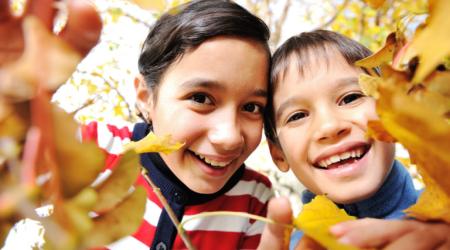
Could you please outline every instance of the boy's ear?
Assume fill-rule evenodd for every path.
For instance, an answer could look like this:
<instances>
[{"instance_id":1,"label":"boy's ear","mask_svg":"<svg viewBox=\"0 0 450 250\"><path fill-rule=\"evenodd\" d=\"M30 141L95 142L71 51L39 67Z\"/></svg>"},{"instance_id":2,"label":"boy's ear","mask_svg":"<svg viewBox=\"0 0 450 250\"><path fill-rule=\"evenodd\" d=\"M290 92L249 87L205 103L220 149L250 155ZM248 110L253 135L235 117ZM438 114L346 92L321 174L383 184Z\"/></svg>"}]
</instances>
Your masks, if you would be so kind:
<instances>
[{"instance_id":1,"label":"boy's ear","mask_svg":"<svg viewBox=\"0 0 450 250\"><path fill-rule=\"evenodd\" d=\"M138 110L144 117L147 121L151 121L150 113L152 109L153 101L152 91L148 88L146 83L142 75L139 74L139 75L135 77L134 82L134 86L136 93L136 107Z\"/></svg>"},{"instance_id":2,"label":"boy's ear","mask_svg":"<svg viewBox=\"0 0 450 250\"><path fill-rule=\"evenodd\" d=\"M287 172L289 169L289 165L285 159L283 152L280 146L275 143L268 140L269 149L272 159L278 168L283 172Z\"/></svg>"}]
</instances>

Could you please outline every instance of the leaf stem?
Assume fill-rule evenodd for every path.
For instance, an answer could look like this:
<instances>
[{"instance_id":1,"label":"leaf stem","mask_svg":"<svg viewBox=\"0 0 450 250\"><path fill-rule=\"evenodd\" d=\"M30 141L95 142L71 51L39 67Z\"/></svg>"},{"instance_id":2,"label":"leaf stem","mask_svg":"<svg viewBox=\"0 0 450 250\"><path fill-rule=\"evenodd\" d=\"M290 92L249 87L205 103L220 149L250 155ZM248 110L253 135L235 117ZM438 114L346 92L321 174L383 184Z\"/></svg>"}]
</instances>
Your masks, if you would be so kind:
<instances>
[{"instance_id":1,"label":"leaf stem","mask_svg":"<svg viewBox=\"0 0 450 250\"><path fill-rule=\"evenodd\" d=\"M244 212L226 211L215 211L213 212L205 212L194 215L182 221L178 226L182 231L183 229L183 225L192 220L200 218L216 216L225 216L229 215L233 216L249 218L271 224L279 225L290 229L294 228L294 226L290 224L288 224L280 223L268 218L252 214Z\"/></svg>"},{"instance_id":2,"label":"leaf stem","mask_svg":"<svg viewBox=\"0 0 450 250\"><path fill-rule=\"evenodd\" d=\"M152 180L148 177L146 169L142 169L142 174L146 180L150 185L158 198L167 212L172 222L176 227L179 234L184 243L187 247L190 250L195 250L195 248L192 244L186 233L181 225L172 209L163 195L160 190Z\"/></svg>"}]
</instances>

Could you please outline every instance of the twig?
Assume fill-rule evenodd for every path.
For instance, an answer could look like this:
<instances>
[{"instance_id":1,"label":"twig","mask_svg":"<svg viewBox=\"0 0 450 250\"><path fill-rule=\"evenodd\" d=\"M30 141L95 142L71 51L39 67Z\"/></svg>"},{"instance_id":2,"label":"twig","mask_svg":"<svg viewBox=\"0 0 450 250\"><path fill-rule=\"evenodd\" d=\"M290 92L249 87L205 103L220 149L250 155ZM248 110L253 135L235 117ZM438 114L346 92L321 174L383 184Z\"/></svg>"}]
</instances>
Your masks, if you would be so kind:
<instances>
[{"instance_id":1,"label":"twig","mask_svg":"<svg viewBox=\"0 0 450 250\"><path fill-rule=\"evenodd\" d=\"M265 222L266 223L278 225L291 229L295 227L294 226L290 224L279 223L271 219L264 217L244 212L224 211L216 211L212 212L205 212L198 214L192 216L187 219L183 220L178 226L182 231L183 225L192 220L206 217L230 215L232 216L243 217L252 219Z\"/></svg>"},{"instance_id":2,"label":"twig","mask_svg":"<svg viewBox=\"0 0 450 250\"><path fill-rule=\"evenodd\" d=\"M345 0L344 3L342 3L340 7L335 13L328 21L323 24L322 24L315 29L323 29L327 27L333 23L344 9L345 9L349 2L349 0Z\"/></svg>"},{"instance_id":3,"label":"twig","mask_svg":"<svg viewBox=\"0 0 450 250\"><path fill-rule=\"evenodd\" d=\"M152 180L148 177L146 169L142 169L142 174L146 180L150 185L158 198L167 212L173 224L175 225L178 232L181 238L187 247L187 248L191 250L195 250L195 248L186 234L176 216L172 209L158 187L154 184Z\"/></svg>"}]
</instances>

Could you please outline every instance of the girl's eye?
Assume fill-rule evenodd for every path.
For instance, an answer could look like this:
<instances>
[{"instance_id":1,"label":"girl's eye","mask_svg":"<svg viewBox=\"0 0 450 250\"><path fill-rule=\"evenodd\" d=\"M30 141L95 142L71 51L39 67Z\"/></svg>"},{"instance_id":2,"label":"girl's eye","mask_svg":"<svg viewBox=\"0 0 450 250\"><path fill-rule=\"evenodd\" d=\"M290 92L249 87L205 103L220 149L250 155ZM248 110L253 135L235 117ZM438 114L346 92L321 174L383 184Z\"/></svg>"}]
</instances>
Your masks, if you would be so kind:
<instances>
[{"instance_id":1,"label":"girl's eye","mask_svg":"<svg viewBox=\"0 0 450 250\"><path fill-rule=\"evenodd\" d=\"M193 101L200 104L208 104L206 105L212 104L212 102L210 98L205 94L199 93L195 93L197 94L194 94L189 98Z\"/></svg>"},{"instance_id":2,"label":"girl's eye","mask_svg":"<svg viewBox=\"0 0 450 250\"><path fill-rule=\"evenodd\" d=\"M295 113L291 116L288 118L287 123L293 122L304 118L308 116L309 115L305 112L299 112Z\"/></svg>"},{"instance_id":3,"label":"girl's eye","mask_svg":"<svg viewBox=\"0 0 450 250\"><path fill-rule=\"evenodd\" d=\"M364 96L362 93L352 93L347 95L342 98L339 104L341 105L345 105L351 103Z\"/></svg>"},{"instance_id":4,"label":"girl's eye","mask_svg":"<svg viewBox=\"0 0 450 250\"><path fill-rule=\"evenodd\" d=\"M262 113L263 109L264 108L259 105L254 103L248 103L250 104L245 104L243 108L244 111L252 113Z\"/></svg>"}]
</instances>

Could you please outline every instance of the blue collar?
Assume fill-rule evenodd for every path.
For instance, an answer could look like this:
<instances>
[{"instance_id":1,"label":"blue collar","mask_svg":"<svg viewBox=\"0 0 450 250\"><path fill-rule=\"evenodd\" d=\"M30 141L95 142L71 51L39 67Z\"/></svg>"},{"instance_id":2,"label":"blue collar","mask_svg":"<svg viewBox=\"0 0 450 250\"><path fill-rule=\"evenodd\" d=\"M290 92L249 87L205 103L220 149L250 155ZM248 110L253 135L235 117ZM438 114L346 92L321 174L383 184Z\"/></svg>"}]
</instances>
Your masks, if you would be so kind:
<instances>
[{"instance_id":1,"label":"blue collar","mask_svg":"<svg viewBox=\"0 0 450 250\"><path fill-rule=\"evenodd\" d=\"M158 153L146 153L140 155L140 160L142 165L147 171L150 178L160 189L162 193L170 203L174 202L180 205L194 205L204 203L213 199L223 194L228 191L237 184L237 183L242 177L245 170L245 166L244 164L239 168L225 185L224 187L217 192L212 194L203 194L192 191L176 177L165 163ZM145 123L137 123L134 128L132 138L133 142L139 140L145 137L150 132L150 126Z\"/></svg>"},{"instance_id":2,"label":"blue collar","mask_svg":"<svg viewBox=\"0 0 450 250\"><path fill-rule=\"evenodd\" d=\"M413 185L411 177L407 170L397 161L395 161L387 178L379 190L371 197L365 200L350 204L336 204L341 208L342 208L349 214L357 217L358 218L370 217L377 218L388 218L386 219L399 218L404 216L403 210L416 203L418 196L418 191L416 191ZM313 199L315 195L307 189L302 194L302 201L304 204L308 203Z\"/></svg>"}]
</instances>

